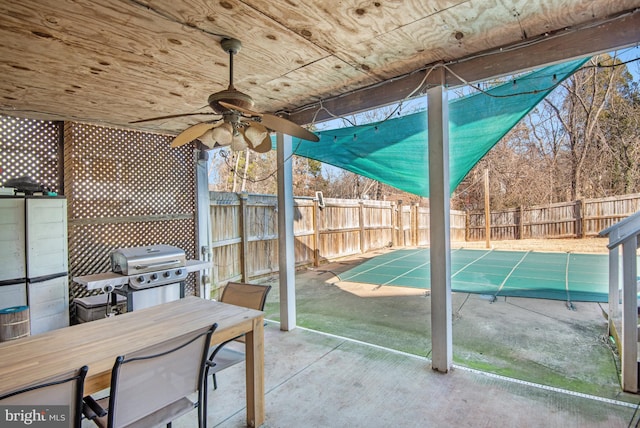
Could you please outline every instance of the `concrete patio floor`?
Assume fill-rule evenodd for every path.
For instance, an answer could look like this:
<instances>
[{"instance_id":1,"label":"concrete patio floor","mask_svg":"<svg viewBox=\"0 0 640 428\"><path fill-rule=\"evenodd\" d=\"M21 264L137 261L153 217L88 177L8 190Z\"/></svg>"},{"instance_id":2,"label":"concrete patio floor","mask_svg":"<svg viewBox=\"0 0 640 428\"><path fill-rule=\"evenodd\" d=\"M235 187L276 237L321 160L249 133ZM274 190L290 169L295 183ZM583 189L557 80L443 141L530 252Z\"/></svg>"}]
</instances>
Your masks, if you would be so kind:
<instances>
[{"instance_id":1,"label":"concrete patio floor","mask_svg":"<svg viewBox=\"0 0 640 428\"><path fill-rule=\"evenodd\" d=\"M342 282L336 275L373 256L369 254L297 271L296 276L297 328L289 332L279 331L279 294L277 277L263 280L273 286L266 305L265 358L266 427L539 427L633 427L640 418L640 412L636 412L640 396L621 392L617 376L617 360L606 337L606 324L599 304L576 302L572 311L561 301L515 298L501 298L493 302L480 295L453 293L454 369L448 374L435 373L430 367L430 296L422 290ZM245 427L244 368L242 363L218 374L218 390L210 393L209 427ZM175 423L180 428L195 426L195 413Z\"/></svg>"},{"instance_id":2,"label":"concrete patio floor","mask_svg":"<svg viewBox=\"0 0 640 428\"><path fill-rule=\"evenodd\" d=\"M459 367L446 374L433 372L426 358L409 355L301 328L288 332L280 332L278 323L270 322L265 329L265 373L266 427L459 427L626 427L634 415L635 406L610 399L601 399L520 382ZM218 374L218 390L210 391L208 427L245 427L244 364L239 364ZM173 423L176 428L197 427L195 411Z\"/></svg>"},{"instance_id":3,"label":"concrete patio floor","mask_svg":"<svg viewBox=\"0 0 640 428\"><path fill-rule=\"evenodd\" d=\"M623 393L620 388L617 367L619 361L607 336L602 304L577 302L570 308L562 301L502 297L492 303L485 296L462 293L453 293L453 320L454 368L448 375L435 372L430 368L430 295L423 290L343 282L336 275L375 255L367 254L296 272L297 329L289 332L279 331L279 294L277 277L262 280L274 286L266 304L265 355L266 427L536 427L616 427L635 426L640 419L640 395ZM243 363L218 374L218 390L210 393L209 427L245 427L244 368ZM194 412L173 424L181 428L197 426Z\"/></svg>"},{"instance_id":4,"label":"concrete patio floor","mask_svg":"<svg viewBox=\"0 0 640 428\"><path fill-rule=\"evenodd\" d=\"M271 323L266 332L267 426L286 427L302 425L317 427L364 426L370 427L409 426L479 426L494 427L603 426L612 427L634 425L639 417L635 412L640 396L623 393L620 388L617 369L619 362L607 335L601 304L577 302L570 309L563 301L517 298L500 298L492 303L485 296L462 293L453 293L453 333L455 370L445 375L433 372L430 367L430 295L422 290L339 281L338 274L377 254L369 253L311 268L301 269L296 273L297 329L289 333L278 332L277 324ZM267 319L279 320L279 294L277 277L263 280L273 286L265 310ZM243 410L228 419L216 412L213 422L222 421L221 426L241 426L244 422ZM223 412L226 397L218 400L219 410Z\"/></svg>"}]
</instances>

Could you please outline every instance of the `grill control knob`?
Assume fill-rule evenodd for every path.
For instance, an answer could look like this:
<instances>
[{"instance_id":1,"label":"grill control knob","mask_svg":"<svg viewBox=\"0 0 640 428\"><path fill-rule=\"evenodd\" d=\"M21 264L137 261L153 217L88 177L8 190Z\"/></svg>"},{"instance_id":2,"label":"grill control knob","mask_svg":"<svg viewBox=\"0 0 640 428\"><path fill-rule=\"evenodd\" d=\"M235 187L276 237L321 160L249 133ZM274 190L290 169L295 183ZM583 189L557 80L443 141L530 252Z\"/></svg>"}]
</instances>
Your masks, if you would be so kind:
<instances>
[{"instance_id":1,"label":"grill control knob","mask_svg":"<svg viewBox=\"0 0 640 428\"><path fill-rule=\"evenodd\" d=\"M151 274L150 278L152 279L150 280L156 280L158 279L158 275L154 273L155 274Z\"/></svg>"},{"instance_id":2,"label":"grill control knob","mask_svg":"<svg viewBox=\"0 0 640 428\"><path fill-rule=\"evenodd\" d=\"M171 272L169 271L167 271L163 273L163 275L165 278L169 278L171 276Z\"/></svg>"},{"instance_id":3,"label":"grill control knob","mask_svg":"<svg viewBox=\"0 0 640 428\"><path fill-rule=\"evenodd\" d=\"M140 276L136 278L137 282L141 283L145 282L145 278L144 276Z\"/></svg>"},{"instance_id":4,"label":"grill control knob","mask_svg":"<svg viewBox=\"0 0 640 428\"><path fill-rule=\"evenodd\" d=\"M181 269L177 269L179 270L176 270L176 275L178 275L178 276L182 274L182 270Z\"/></svg>"}]
</instances>

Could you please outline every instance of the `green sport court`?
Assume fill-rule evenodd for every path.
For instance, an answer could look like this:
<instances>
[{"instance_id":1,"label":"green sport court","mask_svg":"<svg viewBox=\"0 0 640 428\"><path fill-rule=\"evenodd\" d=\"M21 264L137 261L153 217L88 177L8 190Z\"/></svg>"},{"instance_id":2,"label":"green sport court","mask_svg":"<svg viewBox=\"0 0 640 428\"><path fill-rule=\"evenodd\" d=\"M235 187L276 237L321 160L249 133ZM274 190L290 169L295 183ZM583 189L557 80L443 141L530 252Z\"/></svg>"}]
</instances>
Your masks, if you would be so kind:
<instances>
[{"instance_id":1,"label":"green sport court","mask_svg":"<svg viewBox=\"0 0 640 428\"><path fill-rule=\"evenodd\" d=\"M495 298L499 296L522 297L583 302L608 302L608 256L601 254L588 254L460 249L453 249L451 253L451 291L489 295ZM430 249L402 249L377 256L345 272L338 274L339 280L377 285L409 287L424 289L430 289Z\"/></svg>"}]
</instances>

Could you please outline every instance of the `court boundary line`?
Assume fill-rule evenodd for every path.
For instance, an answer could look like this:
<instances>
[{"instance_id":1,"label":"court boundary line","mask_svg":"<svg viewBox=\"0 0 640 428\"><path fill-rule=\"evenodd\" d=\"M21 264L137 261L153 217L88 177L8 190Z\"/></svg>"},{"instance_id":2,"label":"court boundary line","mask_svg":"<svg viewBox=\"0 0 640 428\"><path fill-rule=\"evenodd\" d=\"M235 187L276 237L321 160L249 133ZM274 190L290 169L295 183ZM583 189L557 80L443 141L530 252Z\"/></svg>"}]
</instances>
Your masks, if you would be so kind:
<instances>
[{"instance_id":1,"label":"court boundary line","mask_svg":"<svg viewBox=\"0 0 640 428\"><path fill-rule=\"evenodd\" d=\"M488 255L494 251L494 249L489 249L491 250L481 250L486 252L481 256L477 258L475 258L472 262L468 263L460 269L453 274L451 276L451 280L452 279L459 273L463 271L467 268Z\"/></svg>"},{"instance_id":2,"label":"court boundary line","mask_svg":"<svg viewBox=\"0 0 640 428\"><path fill-rule=\"evenodd\" d=\"M431 264L429 259L429 261L419 265L415 267L400 275L398 275L387 281L383 283L378 285L375 289L379 288L382 286L386 286L390 284L397 279L405 277L408 274L418 269ZM482 250L486 252L481 256L475 259L451 275L451 279L460 272L467 268L467 267L481 259L493 251L493 249L488 250ZM430 251L430 249L422 248L409 255L414 255L418 253ZM394 261L398 260L405 257L400 257L402 258L397 258L385 263L378 265L378 267ZM462 250L461 247L450 252L452 255Z\"/></svg>"},{"instance_id":3,"label":"court boundary line","mask_svg":"<svg viewBox=\"0 0 640 428\"><path fill-rule=\"evenodd\" d=\"M525 259L531 252L531 250L527 250L521 258L513 267L499 286L498 289L494 295L494 301L496 300L498 295L503 288L507 280L511 277L513 273L516 269Z\"/></svg>"},{"instance_id":4,"label":"court boundary line","mask_svg":"<svg viewBox=\"0 0 640 428\"><path fill-rule=\"evenodd\" d=\"M427 266L431 264L430 257L429 260L425 263L423 263L413 268L406 272L401 275L398 275L388 281L385 282L381 284L376 288L378 288L381 286L385 286L398 279L404 277L408 274L424 266ZM424 253L428 250L430 255L430 249L417 249L419 250L412 254L423 253ZM394 261L397 260L396 258Z\"/></svg>"},{"instance_id":5,"label":"court boundary line","mask_svg":"<svg viewBox=\"0 0 640 428\"><path fill-rule=\"evenodd\" d=\"M351 280L364 273L366 273L378 268L382 266L384 266L394 261L409 257L413 255L422 251L422 249L416 249L416 250L409 254L399 257L390 260L380 264L378 264L370 268L357 273L357 274L352 277L346 278L341 280L347 281ZM372 259L374 258L380 256L374 256ZM413 251L411 250L403 250L406 251ZM397 251L401 251L399 250L394 250ZM371 259L367 260L367 261L371 260ZM359 281L354 281L357 282Z\"/></svg>"}]
</instances>

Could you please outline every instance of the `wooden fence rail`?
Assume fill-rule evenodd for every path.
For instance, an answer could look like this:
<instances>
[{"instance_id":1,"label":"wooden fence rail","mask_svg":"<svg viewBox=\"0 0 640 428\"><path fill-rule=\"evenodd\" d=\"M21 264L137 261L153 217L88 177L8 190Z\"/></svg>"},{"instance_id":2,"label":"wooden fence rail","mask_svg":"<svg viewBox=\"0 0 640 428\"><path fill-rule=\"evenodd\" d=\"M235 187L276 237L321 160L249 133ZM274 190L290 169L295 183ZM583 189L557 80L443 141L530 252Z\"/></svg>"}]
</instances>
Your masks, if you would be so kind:
<instances>
[{"instance_id":1,"label":"wooden fence rail","mask_svg":"<svg viewBox=\"0 0 640 428\"><path fill-rule=\"evenodd\" d=\"M581 238L597 236L600 231L614 224L640 209L640 193L628 195L595 199L584 199L576 201L497 211L491 211L490 218L491 240L505 240L535 238ZM485 212L468 212L467 241L485 240Z\"/></svg>"},{"instance_id":2,"label":"wooden fence rail","mask_svg":"<svg viewBox=\"0 0 640 428\"><path fill-rule=\"evenodd\" d=\"M316 198L294 198L294 229L296 266L319 265L324 262L389 247L429 246L429 208L399 202L324 198L322 207ZM234 280L247 281L277 272L278 266L277 198L273 195L261 195L241 193L210 192L210 203L213 273L212 281L214 288ZM592 236L638 210L640 201L640 193L620 197L593 199L491 212L491 240L537 238L578 238ZM452 241L468 241L485 240L485 214L481 212L452 211L450 218L450 235Z\"/></svg>"}]
</instances>

